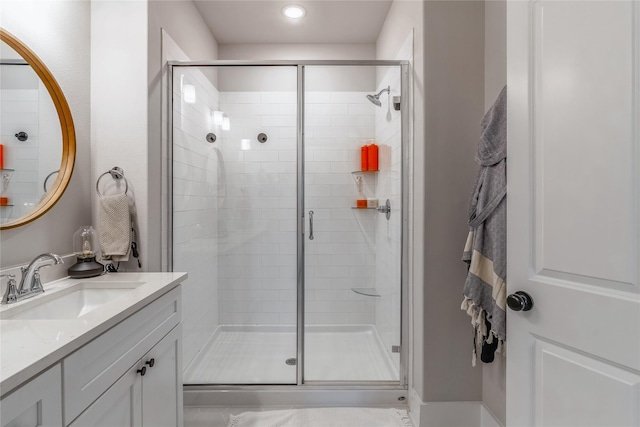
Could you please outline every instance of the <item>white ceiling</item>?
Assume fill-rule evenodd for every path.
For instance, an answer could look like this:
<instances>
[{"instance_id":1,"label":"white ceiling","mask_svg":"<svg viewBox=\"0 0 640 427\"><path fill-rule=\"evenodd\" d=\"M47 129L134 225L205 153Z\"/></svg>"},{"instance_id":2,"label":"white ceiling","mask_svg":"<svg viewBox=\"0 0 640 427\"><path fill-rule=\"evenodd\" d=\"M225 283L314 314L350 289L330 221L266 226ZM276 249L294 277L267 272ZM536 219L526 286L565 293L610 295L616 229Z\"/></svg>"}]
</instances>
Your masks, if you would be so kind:
<instances>
[{"instance_id":1,"label":"white ceiling","mask_svg":"<svg viewBox=\"0 0 640 427\"><path fill-rule=\"evenodd\" d=\"M267 44L294 43L375 43L393 0L293 0L289 1L271 0L193 0L196 6L206 21L218 43L223 44L248 43L263 43ZM281 10L287 4L300 4L307 10L306 16L296 21L290 20L282 15Z\"/></svg>"}]
</instances>

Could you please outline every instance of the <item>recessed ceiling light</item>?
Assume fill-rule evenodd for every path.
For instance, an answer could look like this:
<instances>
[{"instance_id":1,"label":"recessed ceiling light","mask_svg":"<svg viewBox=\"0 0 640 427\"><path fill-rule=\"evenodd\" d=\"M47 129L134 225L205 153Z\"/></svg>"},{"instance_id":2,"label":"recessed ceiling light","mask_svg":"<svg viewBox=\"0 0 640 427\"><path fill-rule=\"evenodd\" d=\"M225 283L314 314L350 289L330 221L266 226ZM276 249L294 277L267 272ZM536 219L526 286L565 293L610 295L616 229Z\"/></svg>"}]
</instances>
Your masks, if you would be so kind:
<instances>
[{"instance_id":1,"label":"recessed ceiling light","mask_svg":"<svg viewBox=\"0 0 640 427\"><path fill-rule=\"evenodd\" d=\"M282 13L287 17L293 19L299 19L305 16L306 14L306 9L301 6L297 5L287 5L282 9Z\"/></svg>"}]
</instances>

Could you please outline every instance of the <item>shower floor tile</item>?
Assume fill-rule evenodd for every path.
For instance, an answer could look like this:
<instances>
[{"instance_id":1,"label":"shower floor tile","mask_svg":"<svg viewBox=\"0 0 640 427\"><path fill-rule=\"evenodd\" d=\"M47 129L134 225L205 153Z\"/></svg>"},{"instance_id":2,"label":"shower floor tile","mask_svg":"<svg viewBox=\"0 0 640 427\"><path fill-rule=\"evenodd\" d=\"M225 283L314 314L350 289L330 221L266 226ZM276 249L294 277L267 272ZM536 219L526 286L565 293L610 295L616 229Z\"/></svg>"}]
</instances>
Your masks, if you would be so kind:
<instances>
[{"instance_id":1,"label":"shower floor tile","mask_svg":"<svg viewBox=\"0 0 640 427\"><path fill-rule=\"evenodd\" d=\"M197 357L195 362L188 366L184 374L184 384L296 384L296 367L285 363L287 359L296 357L296 336L294 327L223 326ZM398 376L389 357L383 349L375 328L371 326L308 326L305 338L306 353L305 368L305 381L398 381Z\"/></svg>"}]
</instances>

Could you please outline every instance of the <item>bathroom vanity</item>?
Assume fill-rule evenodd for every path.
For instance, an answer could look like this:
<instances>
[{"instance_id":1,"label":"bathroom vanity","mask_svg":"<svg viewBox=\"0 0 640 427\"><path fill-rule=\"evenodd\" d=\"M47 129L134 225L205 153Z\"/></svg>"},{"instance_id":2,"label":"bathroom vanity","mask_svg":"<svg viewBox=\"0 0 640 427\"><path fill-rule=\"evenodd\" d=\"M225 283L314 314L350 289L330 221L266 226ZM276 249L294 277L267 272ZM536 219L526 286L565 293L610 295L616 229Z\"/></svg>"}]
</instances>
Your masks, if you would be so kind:
<instances>
[{"instance_id":1,"label":"bathroom vanity","mask_svg":"<svg viewBox=\"0 0 640 427\"><path fill-rule=\"evenodd\" d=\"M65 279L45 285L45 293L35 298L0 307L1 360L0 381L0 423L2 427L13 426L182 426L181 315L180 284L187 276L183 273L119 273L86 280Z\"/></svg>"}]
</instances>

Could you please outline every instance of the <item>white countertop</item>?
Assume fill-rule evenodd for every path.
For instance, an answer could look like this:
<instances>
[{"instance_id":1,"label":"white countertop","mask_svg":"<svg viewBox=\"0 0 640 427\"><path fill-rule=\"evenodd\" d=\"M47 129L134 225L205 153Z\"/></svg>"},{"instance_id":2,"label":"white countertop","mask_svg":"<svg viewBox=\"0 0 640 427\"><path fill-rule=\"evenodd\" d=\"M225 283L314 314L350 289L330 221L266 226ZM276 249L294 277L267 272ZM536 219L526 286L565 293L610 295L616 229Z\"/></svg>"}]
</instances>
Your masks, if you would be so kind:
<instances>
[{"instance_id":1,"label":"white countertop","mask_svg":"<svg viewBox=\"0 0 640 427\"><path fill-rule=\"evenodd\" d=\"M88 279L73 279L67 278L44 284L45 293L41 295L13 304L0 306L0 312L46 295L51 295L79 282L105 283L126 282L145 282L125 294L76 319L54 320L32 320L0 319L0 396L3 396L62 359L175 287L187 278L187 273L114 273Z\"/></svg>"}]
</instances>

